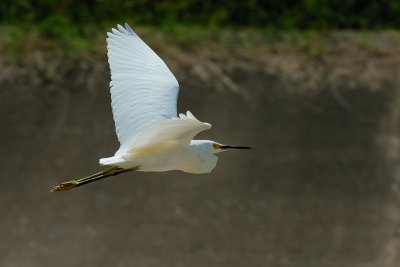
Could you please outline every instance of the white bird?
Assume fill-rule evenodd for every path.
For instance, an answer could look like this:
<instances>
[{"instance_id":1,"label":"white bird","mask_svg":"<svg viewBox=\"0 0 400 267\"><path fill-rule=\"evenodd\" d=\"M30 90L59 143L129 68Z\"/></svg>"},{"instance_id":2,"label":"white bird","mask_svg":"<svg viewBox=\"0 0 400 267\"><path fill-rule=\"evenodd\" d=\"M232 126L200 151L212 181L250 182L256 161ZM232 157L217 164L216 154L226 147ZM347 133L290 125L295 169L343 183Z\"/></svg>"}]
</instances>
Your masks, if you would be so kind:
<instances>
[{"instance_id":1,"label":"white bird","mask_svg":"<svg viewBox=\"0 0 400 267\"><path fill-rule=\"evenodd\" d=\"M62 183L52 188L51 192L67 190L77 187L111 176L130 171L161 171L179 170L194 174L208 173L215 168L217 161L216 153L232 149L250 149L246 146L226 145L208 140L192 140L197 133L211 128L210 124L198 120L189 112L177 115L177 102L179 87L176 79L162 59L133 31L129 25L125 23L125 28L119 25L107 34L108 61L110 66L111 74L110 86L113 116L120 147L114 156L100 159L99 163L110 168L87 177Z\"/></svg>"}]
</instances>

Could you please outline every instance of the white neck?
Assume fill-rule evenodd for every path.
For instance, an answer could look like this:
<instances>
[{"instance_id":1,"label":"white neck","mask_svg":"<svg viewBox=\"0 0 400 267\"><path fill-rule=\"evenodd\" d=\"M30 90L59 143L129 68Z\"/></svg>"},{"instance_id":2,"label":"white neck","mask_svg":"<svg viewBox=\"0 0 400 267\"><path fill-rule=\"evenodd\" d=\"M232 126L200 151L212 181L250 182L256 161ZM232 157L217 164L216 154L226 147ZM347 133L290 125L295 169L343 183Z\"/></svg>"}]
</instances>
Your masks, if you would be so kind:
<instances>
[{"instance_id":1,"label":"white neck","mask_svg":"<svg viewBox=\"0 0 400 267\"><path fill-rule=\"evenodd\" d=\"M208 173L212 171L215 167L217 163L218 157L214 155L213 150L214 152L213 146L212 146L214 142L206 140L192 140L187 154L185 158L182 163L182 170L186 172L193 173Z\"/></svg>"}]
</instances>

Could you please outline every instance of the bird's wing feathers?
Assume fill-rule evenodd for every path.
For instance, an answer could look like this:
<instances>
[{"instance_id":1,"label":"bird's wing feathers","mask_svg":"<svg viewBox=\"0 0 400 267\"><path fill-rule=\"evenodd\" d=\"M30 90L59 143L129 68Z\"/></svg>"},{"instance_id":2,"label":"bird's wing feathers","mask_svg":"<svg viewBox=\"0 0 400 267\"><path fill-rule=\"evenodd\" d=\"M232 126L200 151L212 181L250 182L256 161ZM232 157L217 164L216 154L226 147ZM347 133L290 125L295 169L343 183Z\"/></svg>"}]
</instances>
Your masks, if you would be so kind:
<instances>
[{"instance_id":1,"label":"bird's wing feathers","mask_svg":"<svg viewBox=\"0 0 400 267\"><path fill-rule=\"evenodd\" d=\"M134 149L138 147L144 146L156 143L161 143L171 141L178 141L184 145L189 145L194 136L203 131L211 128L210 124L202 122L198 120L188 111L186 115L180 113L179 118L174 118L167 120L162 121L144 130L137 135L134 139L129 150Z\"/></svg>"},{"instance_id":2,"label":"bird's wing feathers","mask_svg":"<svg viewBox=\"0 0 400 267\"><path fill-rule=\"evenodd\" d=\"M115 29L108 33L107 43L108 55L108 59L111 71L111 83L110 81L113 114L115 122L117 136L121 146L120 150L126 148L138 133L156 123L177 116L177 99L179 90L179 86L177 81L162 59L156 55L154 51L142 41L136 33L125 23L125 28L120 25Z\"/></svg>"}]
</instances>

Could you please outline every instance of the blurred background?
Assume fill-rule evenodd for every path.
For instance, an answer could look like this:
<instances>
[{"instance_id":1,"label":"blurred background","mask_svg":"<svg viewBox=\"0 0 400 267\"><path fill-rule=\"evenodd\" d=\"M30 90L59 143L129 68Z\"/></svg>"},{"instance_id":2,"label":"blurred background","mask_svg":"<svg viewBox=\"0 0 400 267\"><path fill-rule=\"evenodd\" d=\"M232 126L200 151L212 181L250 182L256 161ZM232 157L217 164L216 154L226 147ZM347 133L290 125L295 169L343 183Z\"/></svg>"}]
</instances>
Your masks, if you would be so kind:
<instances>
[{"instance_id":1,"label":"blurred background","mask_svg":"<svg viewBox=\"0 0 400 267\"><path fill-rule=\"evenodd\" d=\"M374 1L357 0L337 1L308 0L298 1L199 1L193 0L83 1L71 0L51 1L7 0L0 2L0 93L1 97L0 166L0 266L120 266L185 266L364 267L392 267L400 265L400 31L400 2L396 0ZM98 158L112 156L118 147L110 105L109 84L110 77L106 55L105 33L120 22L129 24L165 61L180 82L179 111L191 110L200 120L212 123L213 128L197 138L253 146L252 150L220 154L218 166L211 174L195 175L178 172L156 173L129 173L68 192L49 194L52 186L69 179L85 176L99 170Z\"/></svg>"}]
</instances>

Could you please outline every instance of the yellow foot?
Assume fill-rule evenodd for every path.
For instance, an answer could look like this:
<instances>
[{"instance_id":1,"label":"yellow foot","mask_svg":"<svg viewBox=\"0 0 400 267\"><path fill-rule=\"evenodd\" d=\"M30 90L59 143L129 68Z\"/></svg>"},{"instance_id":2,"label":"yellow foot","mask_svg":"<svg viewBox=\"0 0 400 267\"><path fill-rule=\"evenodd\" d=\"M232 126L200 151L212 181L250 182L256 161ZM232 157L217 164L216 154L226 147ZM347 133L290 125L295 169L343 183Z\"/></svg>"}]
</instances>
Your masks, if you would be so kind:
<instances>
[{"instance_id":1,"label":"yellow foot","mask_svg":"<svg viewBox=\"0 0 400 267\"><path fill-rule=\"evenodd\" d=\"M60 185L55 186L49 191L52 192L56 192L69 190L73 188L77 187L78 183L76 180L72 180L72 181L65 182L60 184Z\"/></svg>"}]
</instances>

